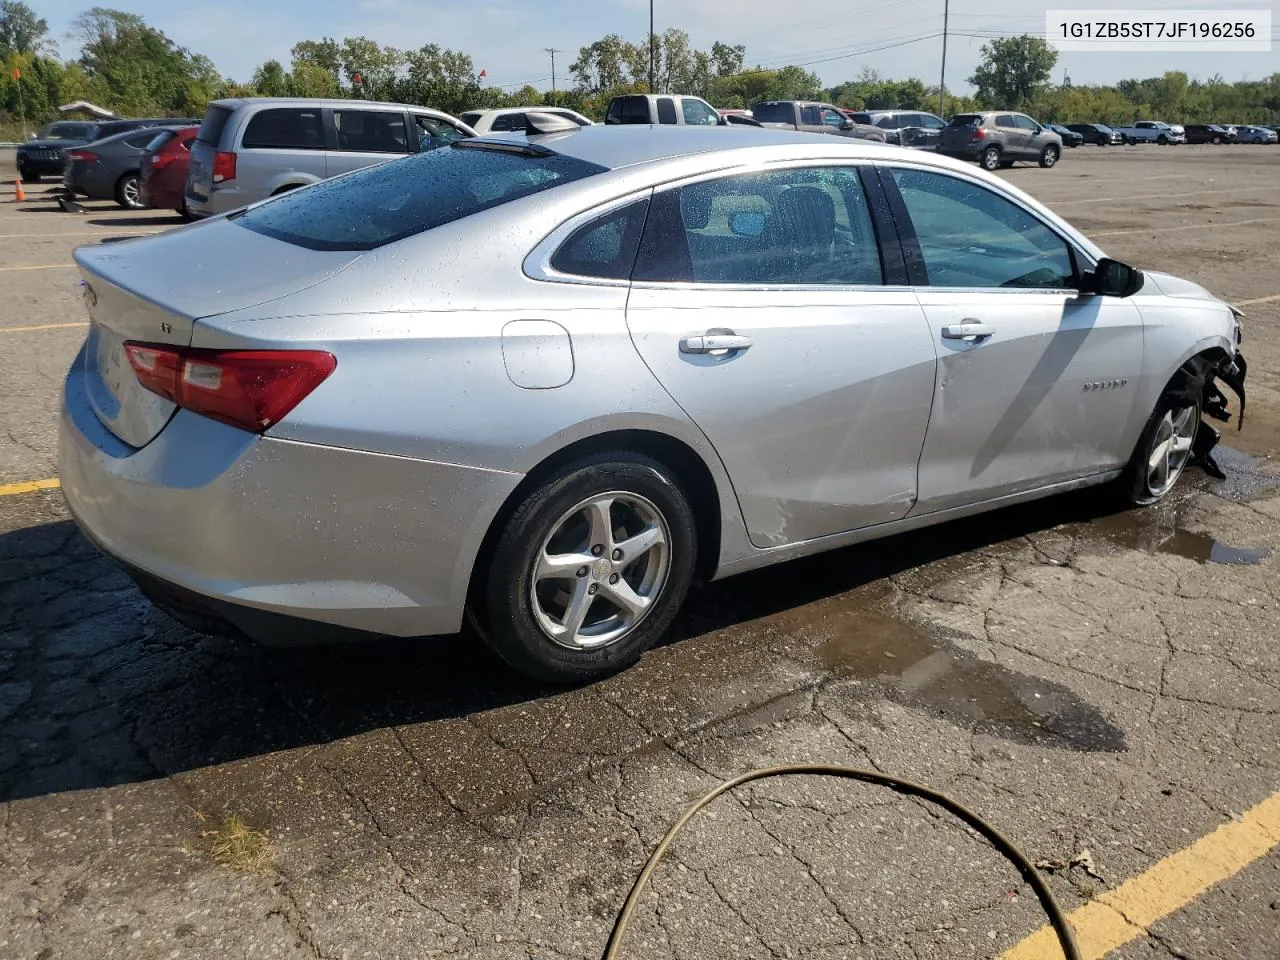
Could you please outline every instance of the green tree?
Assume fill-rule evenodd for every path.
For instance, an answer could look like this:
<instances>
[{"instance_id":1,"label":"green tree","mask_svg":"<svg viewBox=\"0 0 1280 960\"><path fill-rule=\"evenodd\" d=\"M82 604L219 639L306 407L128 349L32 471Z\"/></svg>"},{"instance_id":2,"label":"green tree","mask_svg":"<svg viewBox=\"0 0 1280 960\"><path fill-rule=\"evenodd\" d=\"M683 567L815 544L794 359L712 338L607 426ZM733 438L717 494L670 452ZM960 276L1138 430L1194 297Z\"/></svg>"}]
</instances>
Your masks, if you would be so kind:
<instances>
[{"instance_id":1,"label":"green tree","mask_svg":"<svg viewBox=\"0 0 1280 960\"><path fill-rule=\"evenodd\" d=\"M28 5L18 0L0 0L0 58L6 58L13 53L33 55L41 54L51 49L52 45L48 37L48 23L42 18L38 17Z\"/></svg>"},{"instance_id":2,"label":"green tree","mask_svg":"<svg viewBox=\"0 0 1280 960\"><path fill-rule=\"evenodd\" d=\"M275 60L269 60L262 64L255 72L252 83L257 95L268 97L279 97L288 96L292 90L291 78L286 72L281 64Z\"/></svg>"},{"instance_id":3,"label":"green tree","mask_svg":"<svg viewBox=\"0 0 1280 960\"><path fill-rule=\"evenodd\" d=\"M1021 109L1028 105L1033 98L1048 82L1057 59L1057 52L1042 38L1029 35L992 40L981 48L981 62L969 80L977 89L977 100L985 106Z\"/></svg>"}]
</instances>

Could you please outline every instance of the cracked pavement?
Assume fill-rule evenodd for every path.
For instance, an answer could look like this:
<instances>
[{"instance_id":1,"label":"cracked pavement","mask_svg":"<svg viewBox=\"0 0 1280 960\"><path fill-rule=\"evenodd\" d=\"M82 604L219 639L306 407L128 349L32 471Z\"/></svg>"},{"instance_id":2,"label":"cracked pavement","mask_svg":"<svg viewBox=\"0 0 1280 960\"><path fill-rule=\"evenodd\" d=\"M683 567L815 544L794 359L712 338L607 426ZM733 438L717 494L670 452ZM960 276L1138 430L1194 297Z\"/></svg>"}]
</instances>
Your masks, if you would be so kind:
<instances>
[{"instance_id":1,"label":"cracked pavement","mask_svg":"<svg viewBox=\"0 0 1280 960\"><path fill-rule=\"evenodd\" d=\"M1134 876L1280 789L1280 559L1225 565L1213 546L1280 551L1280 472L1269 462L1280 438L1280 302L1246 307L1251 409L1243 433L1224 432L1224 483L1189 474L1170 503L1118 514L1102 492L1074 494L714 583L693 597L671 640L625 674L581 690L538 688L513 677L471 636L280 651L195 635L159 613L76 530L56 489L0 499L0 958L66 958L588 958L600 955L617 911L649 852L688 803L722 780L759 766L796 762L853 764L934 786L980 813L1034 860L1090 852L1101 881L1075 866L1047 877L1067 911ZM933 807L863 784L798 776L754 783L720 799L693 822L655 874L625 941L621 956L664 958L932 958L998 956L1045 922L1037 901L1014 868L965 825ZM1212 214L1224 225L1272 205L1279 156L1244 148L1076 150L1052 171L1016 168L1008 175L1091 232L1181 224L1204 213L1156 199L1072 207L1080 195L1146 194L1145 177L1170 193L1214 189L1229 175L1236 190ZM4 328L82 320L69 269L0 274L0 484L54 476L57 390L83 328L4 333ZM1273 960L1280 952L1280 853L1274 850L1112 954L1127 959ZM1202 232L1128 233L1101 240L1113 254L1197 280L1238 301L1280 293L1280 240L1270 228L1207 224ZM0 210L7 232L40 234L28 242L0 238L18 262L52 263L89 238L149 229L151 220L95 205L86 219L50 214L37 187L30 203ZM213 861L209 833L232 814L265 833L277 857L269 873L245 874Z\"/></svg>"}]
</instances>

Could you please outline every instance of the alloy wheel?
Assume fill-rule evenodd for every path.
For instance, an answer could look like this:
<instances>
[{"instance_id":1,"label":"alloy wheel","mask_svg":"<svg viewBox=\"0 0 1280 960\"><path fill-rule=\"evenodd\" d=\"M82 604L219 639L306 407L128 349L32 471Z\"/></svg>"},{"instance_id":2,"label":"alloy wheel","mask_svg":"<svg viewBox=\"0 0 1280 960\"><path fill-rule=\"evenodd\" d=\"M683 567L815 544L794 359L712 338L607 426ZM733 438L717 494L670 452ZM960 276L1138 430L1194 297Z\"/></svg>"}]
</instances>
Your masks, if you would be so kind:
<instances>
[{"instance_id":1,"label":"alloy wheel","mask_svg":"<svg viewBox=\"0 0 1280 960\"><path fill-rule=\"evenodd\" d=\"M140 199L140 188L137 178L130 178L125 180L121 187L121 192L124 200L129 207L136 209L142 206Z\"/></svg>"},{"instance_id":2,"label":"alloy wheel","mask_svg":"<svg viewBox=\"0 0 1280 960\"><path fill-rule=\"evenodd\" d=\"M558 645L575 650L592 650L615 643L635 629L653 607L666 584L671 565L671 534L661 511L649 500L632 492L612 491L593 495L561 514L534 557L530 588L533 614L541 630Z\"/></svg>"},{"instance_id":3,"label":"alloy wheel","mask_svg":"<svg viewBox=\"0 0 1280 960\"><path fill-rule=\"evenodd\" d=\"M1147 483L1149 495L1156 498L1162 497L1174 485L1190 458L1198 425L1196 406L1190 405L1168 410L1162 418L1154 435L1147 461Z\"/></svg>"}]
</instances>

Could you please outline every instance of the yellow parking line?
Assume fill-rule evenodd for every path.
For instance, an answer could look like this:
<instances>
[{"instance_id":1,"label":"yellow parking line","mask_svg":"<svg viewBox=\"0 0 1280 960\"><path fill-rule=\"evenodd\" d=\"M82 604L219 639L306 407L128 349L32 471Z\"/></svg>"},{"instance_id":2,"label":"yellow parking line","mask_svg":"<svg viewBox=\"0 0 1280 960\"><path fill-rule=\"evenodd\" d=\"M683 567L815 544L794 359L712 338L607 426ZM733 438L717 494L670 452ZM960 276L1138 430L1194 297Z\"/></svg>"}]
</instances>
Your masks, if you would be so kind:
<instances>
[{"instance_id":1,"label":"yellow parking line","mask_svg":"<svg viewBox=\"0 0 1280 960\"><path fill-rule=\"evenodd\" d=\"M62 323L56 323L24 326L12 327L0 327L0 334L34 331L63 328L89 326L88 322L66 322Z\"/></svg>"},{"instance_id":2,"label":"yellow parking line","mask_svg":"<svg viewBox=\"0 0 1280 960\"><path fill-rule=\"evenodd\" d=\"M1280 221L1280 217L1266 217L1233 222L1219 223L1212 223L1208 222L1161 228L1145 228L1098 232L1088 232L1089 237L1101 237L1148 233L1173 232L1191 230L1210 230L1214 229Z\"/></svg>"},{"instance_id":3,"label":"yellow parking line","mask_svg":"<svg viewBox=\"0 0 1280 960\"><path fill-rule=\"evenodd\" d=\"M64 264L57 264L20 266L0 267L0 272L28 271L66 268L73 268L77 265L73 263L66 263Z\"/></svg>"},{"instance_id":4,"label":"yellow parking line","mask_svg":"<svg viewBox=\"0 0 1280 960\"><path fill-rule=\"evenodd\" d=\"M42 490L56 489L60 488L60 480L55 478L41 480L6 484L0 486L0 496L4 496L30 493Z\"/></svg>"},{"instance_id":5,"label":"yellow parking line","mask_svg":"<svg viewBox=\"0 0 1280 960\"><path fill-rule=\"evenodd\" d=\"M1243 306L1280 301L1280 293L1257 298L1235 301L1234 302L1236 306Z\"/></svg>"},{"instance_id":6,"label":"yellow parking line","mask_svg":"<svg viewBox=\"0 0 1280 960\"><path fill-rule=\"evenodd\" d=\"M1280 791L1244 813L1238 820L1229 821L1195 843L1160 860L1148 870L1072 912L1068 917L1085 960L1099 960L1124 944L1147 934L1150 925L1182 908L1214 886L1235 875L1280 845ZM1061 956L1056 934L1046 925L1004 954L1000 960L1043 960Z\"/></svg>"}]
</instances>

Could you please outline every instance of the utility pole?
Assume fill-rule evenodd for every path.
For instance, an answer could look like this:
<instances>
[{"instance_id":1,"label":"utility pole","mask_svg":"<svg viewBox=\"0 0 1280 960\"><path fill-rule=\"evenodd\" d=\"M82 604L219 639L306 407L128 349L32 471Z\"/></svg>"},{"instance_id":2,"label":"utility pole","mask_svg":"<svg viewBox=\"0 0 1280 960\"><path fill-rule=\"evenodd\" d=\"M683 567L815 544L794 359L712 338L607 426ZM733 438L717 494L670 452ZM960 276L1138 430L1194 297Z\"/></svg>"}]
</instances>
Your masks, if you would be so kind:
<instances>
[{"instance_id":1,"label":"utility pole","mask_svg":"<svg viewBox=\"0 0 1280 960\"><path fill-rule=\"evenodd\" d=\"M655 51L654 20L654 0L650 0L649 5L650 19L649 42L649 94L656 93L655 86Z\"/></svg>"},{"instance_id":2,"label":"utility pole","mask_svg":"<svg viewBox=\"0 0 1280 960\"><path fill-rule=\"evenodd\" d=\"M944 25L942 41L941 71L939 101L939 117L946 121L945 110L945 89L946 59L949 23L949 0L944 0Z\"/></svg>"},{"instance_id":3,"label":"utility pole","mask_svg":"<svg viewBox=\"0 0 1280 960\"><path fill-rule=\"evenodd\" d=\"M556 54L564 51L553 48L544 48L545 51L549 53L551 60L552 102L552 106L557 106L556 69L555 71L555 58Z\"/></svg>"}]
</instances>

